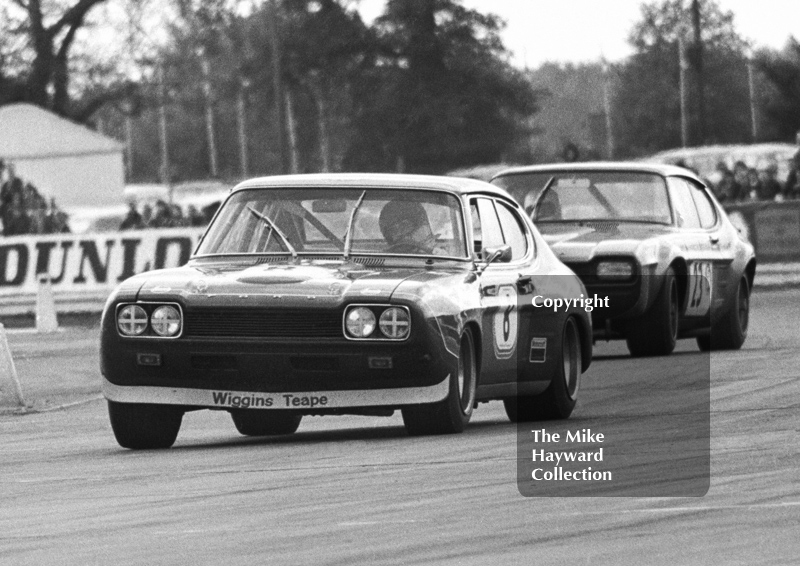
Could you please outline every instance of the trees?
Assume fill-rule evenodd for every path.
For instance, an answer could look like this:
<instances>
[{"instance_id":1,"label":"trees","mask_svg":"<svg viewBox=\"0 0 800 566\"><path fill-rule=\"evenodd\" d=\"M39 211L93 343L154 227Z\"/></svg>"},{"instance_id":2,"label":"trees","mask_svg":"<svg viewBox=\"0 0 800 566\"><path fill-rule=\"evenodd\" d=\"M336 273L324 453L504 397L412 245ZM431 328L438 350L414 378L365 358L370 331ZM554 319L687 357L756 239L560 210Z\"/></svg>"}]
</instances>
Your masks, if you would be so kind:
<instances>
[{"instance_id":1,"label":"trees","mask_svg":"<svg viewBox=\"0 0 800 566\"><path fill-rule=\"evenodd\" d=\"M793 139L796 132L800 130L800 43L795 39L791 39L782 51L762 51L756 58L756 66L766 79L768 93L763 111L769 121L766 136L787 141Z\"/></svg>"},{"instance_id":2,"label":"trees","mask_svg":"<svg viewBox=\"0 0 800 566\"><path fill-rule=\"evenodd\" d=\"M16 98L51 109L55 112L65 116L70 114L70 56L78 31L86 24L87 16L92 9L106 0L75 0L71 3L50 3L39 0L15 0L13 8L6 11L5 29L0 32L24 38L24 43L17 46L15 56L30 60L30 65L15 78L15 83L24 85L24 91Z\"/></svg>"},{"instance_id":3,"label":"trees","mask_svg":"<svg viewBox=\"0 0 800 566\"><path fill-rule=\"evenodd\" d=\"M679 75L680 71L679 36L683 38L687 46L686 57L690 65L697 58L698 50L691 40L691 14L680 0L662 0L641 6L641 20L634 26L629 39L635 50L630 59L618 67L619 82L614 104L614 110L617 144L621 155L641 155L681 145ZM699 92L696 80L688 80L689 97L694 103L687 109L690 122L690 145L709 143L733 143L749 141L749 114L745 50L747 45L735 30L733 13L722 10L716 0L700 1L705 81L703 93ZM706 109L705 128L701 127L698 104L702 95Z\"/></svg>"},{"instance_id":4,"label":"trees","mask_svg":"<svg viewBox=\"0 0 800 566\"><path fill-rule=\"evenodd\" d=\"M354 95L356 103L355 129L358 133L346 159L346 166L352 169L389 169L422 172L439 172L465 165L499 160L504 152L513 151L527 128L527 118L536 111L536 96L522 74L507 63L506 53L498 34L502 24L496 17L469 10L452 0L389 0L386 13L374 23L377 46L374 64L365 74L363 82L356 86Z\"/></svg>"}]
</instances>

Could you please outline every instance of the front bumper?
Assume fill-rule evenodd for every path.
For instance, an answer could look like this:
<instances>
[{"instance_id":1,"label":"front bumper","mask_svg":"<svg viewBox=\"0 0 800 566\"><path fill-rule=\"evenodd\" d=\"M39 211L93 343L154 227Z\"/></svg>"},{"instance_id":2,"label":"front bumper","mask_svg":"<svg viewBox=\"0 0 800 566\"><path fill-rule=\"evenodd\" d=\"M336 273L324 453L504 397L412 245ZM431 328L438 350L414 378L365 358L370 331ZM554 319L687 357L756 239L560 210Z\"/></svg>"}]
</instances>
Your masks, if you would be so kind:
<instances>
[{"instance_id":1,"label":"front bumper","mask_svg":"<svg viewBox=\"0 0 800 566\"><path fill-rule=\"evenodd\" d=\"M328 390L301 392L270 392L225 390L154 386L119 386L103 378L102 389L103 395L109 400L122 403L164 404L224 409L270 409L314 412L329 409L344 409L360 407L399 407L413 404L434 403L442 400L449 394L449 374L444 380L433 386L384 389L358 390Z\"/></svg>"}]
</instances>

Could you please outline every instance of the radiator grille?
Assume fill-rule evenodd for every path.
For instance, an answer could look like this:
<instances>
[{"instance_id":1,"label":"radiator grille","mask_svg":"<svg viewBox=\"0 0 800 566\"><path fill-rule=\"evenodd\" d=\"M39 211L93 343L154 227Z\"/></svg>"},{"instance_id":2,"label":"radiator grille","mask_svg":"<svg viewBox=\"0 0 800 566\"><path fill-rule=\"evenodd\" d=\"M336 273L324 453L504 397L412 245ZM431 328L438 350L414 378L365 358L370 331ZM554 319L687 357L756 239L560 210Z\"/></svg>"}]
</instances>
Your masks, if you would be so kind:
<instances>
[{"instance_id":1,"label":"radiator grille","mask_svg":"<svg viewBox=\"0 0 800 566\"><path fill-rule=\"evenodd\" d=\"M197 308L184 311L184 337L242 337L265 338L338 338L343 336L341 311L327 311L300 309L208 309Z\"/></svg>"}]
</instances>

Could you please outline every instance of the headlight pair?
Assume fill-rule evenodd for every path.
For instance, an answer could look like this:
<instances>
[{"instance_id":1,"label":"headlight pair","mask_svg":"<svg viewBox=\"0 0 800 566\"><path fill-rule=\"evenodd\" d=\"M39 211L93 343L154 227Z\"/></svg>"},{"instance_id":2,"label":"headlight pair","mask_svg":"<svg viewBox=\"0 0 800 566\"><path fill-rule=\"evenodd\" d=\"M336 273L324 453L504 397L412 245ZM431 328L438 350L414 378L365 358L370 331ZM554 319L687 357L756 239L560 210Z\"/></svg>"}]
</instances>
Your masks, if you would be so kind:
<instances>
[{"instance_id":1,"label":"headlight pair","mask_svg":"<svg viewBox=\"0 0 800 566\"><path fill-rule=\"evenodd\" d=\"M345 311L344 320L345 333L348 338L355 339L403 340L409 336L411 323L409 309L405 307L374 305L352 305Z\"/></svg>"},{"instance_id":2,"label":"headlight pair","mask_svg":"<svg viewBox=\"0 0 800 566\"><path fill-rule=\"evenodd\" d=\"M177 305L168 304L164 305L152 304L143 305L137 304L127 304L119 307L117 311L117 327L120 334L127 337L143 336L149 327L153 334L159 337L175 337L180 334L182 326L182 319L181 312ZM146 305L150 310L150 315L144 307Z\"/></svg>"}]
</instances>

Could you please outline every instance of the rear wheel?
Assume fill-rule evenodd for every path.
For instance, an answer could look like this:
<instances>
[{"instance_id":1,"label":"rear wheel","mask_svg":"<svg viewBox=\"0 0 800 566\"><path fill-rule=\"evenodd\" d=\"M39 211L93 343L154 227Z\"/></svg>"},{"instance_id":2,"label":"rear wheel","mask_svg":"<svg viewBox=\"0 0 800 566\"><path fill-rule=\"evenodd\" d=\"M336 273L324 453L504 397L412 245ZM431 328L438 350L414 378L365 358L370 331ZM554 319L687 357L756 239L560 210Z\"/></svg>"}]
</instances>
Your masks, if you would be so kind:
<instances>
[{"instance_id":1,"label":"rear wheel","mask_svg":"<svg viewBox=\"0 0 800 566\"><path fill-rule=\"evenodd\" d=\"M298 428L303 416L294 413L281 411L236 409L229 412L239 433L246 436L264 436L293 434Z\"/></svg>"},{"instance_id":2,"label":"rear wheel","mask_svg":"<svg viewBox=\"0 0 800 566\"><path fill-rule=\"evenodd\" d=\"M737 288L736 300L727 313L712 327L710 335L697 337L697 343L702 351L717 350L733 350L741 348L747 336L749 321L749 302L750 290L749 283L746 277L742 277Z\"/></svg>"},{"instance_id":3,"label":"rear wheel","mask_svg":"<svg viewBox=\"0 0 800 566\"><path fill-rule=\"evenodd\" d=\"M120 403L108 400L108 411L111 425L116 439L120 446L131 449L158 449L169 448L174 444L180 428L184 411L182 407L166 405L127 403Z\"/></svg>"},{"instance_id":4,"label":"rear wheel","mask_svg":"<svg viewBox=\"0 0 800 566\"><path fill-rule=\"evenodd\" d=\"M626 340L628 348L632 356L637 357L669 355L674 350L677 341L680 309L677 282L673 269L669 267L664 277L663 285L654 303L648 312L640 318L631 322L626 332Z\"/></svg>"},{"instance_id":5,"label":"rear wheel","mask_svg":"<svg viewBox=\"0 0 800 566\"><path fill-rule=\"evenodd\" d=\"M580 336L577 325L573 318L568 318L562 331L561 360L559 371L545 391L539 395L523 396L504 400L505 411L510 421L515 422L527 422L541 420L567 419L573 411L576 404L582 369L582 353Z\"/></svg>"},{"instance_id":6,"label":"rear wheel","mask_svg":"<svg viewBox=\"0 0 800 566\"><path fill-rule=\"evenodd\" d=\"M475 353L474 340L470 331L466 330L462 336L459 357L457 374L450 376L448 397L441 402L430 404L410 406L402 409L403 420L408 433L413 436L424 435L460 433L464 430L471 417L475 400L477 377L477 369Z\"/></svg>"}]
</instances>

